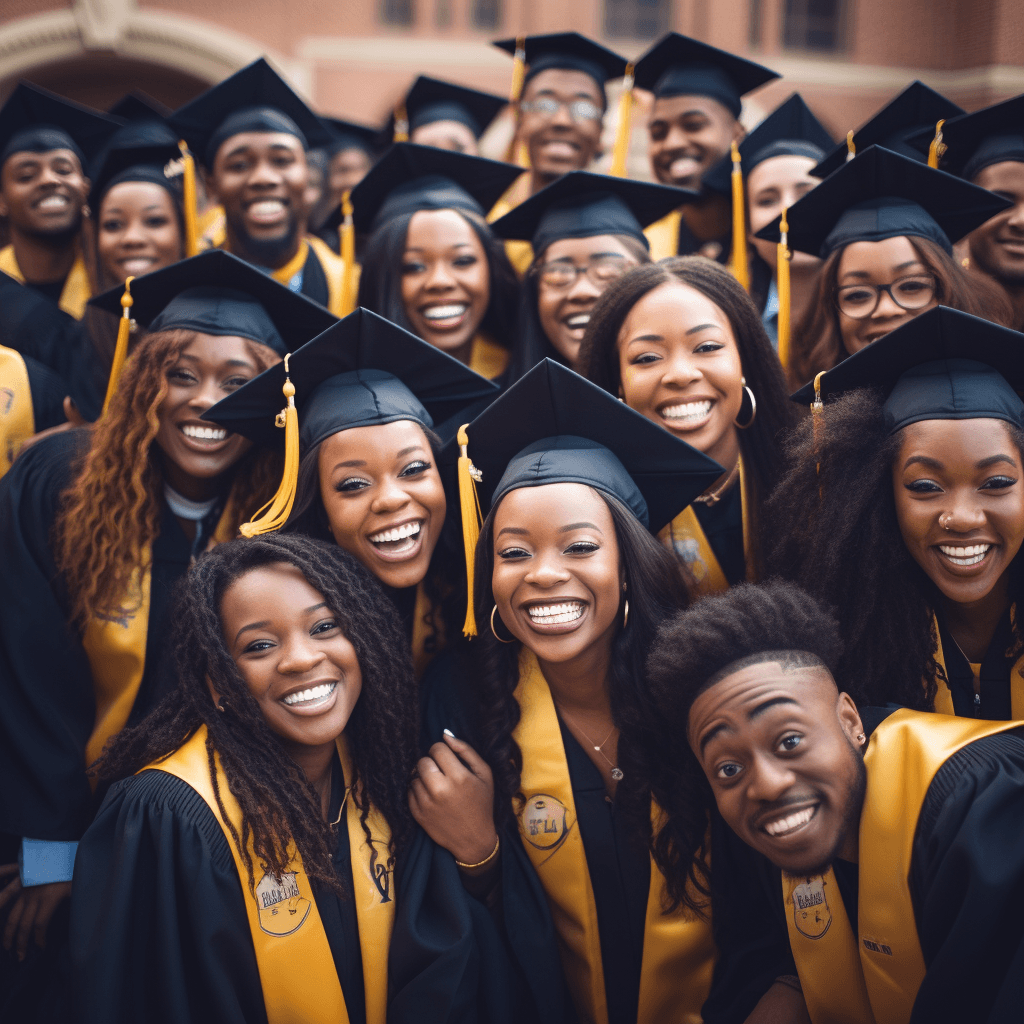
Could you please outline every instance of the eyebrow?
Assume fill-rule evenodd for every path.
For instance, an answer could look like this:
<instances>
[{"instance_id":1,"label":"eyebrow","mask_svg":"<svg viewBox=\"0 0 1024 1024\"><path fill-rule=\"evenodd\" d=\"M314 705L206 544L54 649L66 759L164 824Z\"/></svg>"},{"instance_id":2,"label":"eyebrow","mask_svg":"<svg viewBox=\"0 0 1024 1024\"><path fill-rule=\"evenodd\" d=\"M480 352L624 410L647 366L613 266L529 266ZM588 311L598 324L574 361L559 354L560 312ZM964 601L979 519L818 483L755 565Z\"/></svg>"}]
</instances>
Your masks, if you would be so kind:
<instances>
[{"instance_id":1,"label":"eyebrow","mask_svg":"<svg viewBox=\"0 0 1024 1024\"><path fill-rule=\"evenodd\" d=\"M689 336L704 330L711 329L722 329L719 325L712 323L705 323L692 327L685 332L685 336Z\"/></svg>"},{"instance_id":2,"label":"eyebrow","mask_svg":"<svg viewBox=\"0 0 1024 1024\"><path fill-rule=\"evenodd\" d=\"M925 266L919 259L914 259L897 265L893 269L893 273L906 269L912 266ZM851 271L846 272L842 275L841 279L848 277L865 278L869 278L872 273L865 271Z\"/></svg>"},{"instance_id":3,"label":"eyebrow","mask_svg":"<svg viewBox=\"0 0 1024 1024\"><path fill-rule=\"evenodd\" d=\"M451 249L465 247L471 248L473 247L471 242L466 241L453 243L447 247ZM423 246L407 246L405 250L406 253L413 252L421 252L427 248Z\"/></svg>"},{"instance_id":4,"label":"eyebrow","mask_svg":"<svg viewBox=\"0 0 1024 1024\"><path fill-rule=\"evenodd\" d=\"M503 527L498 534L499 538L503 534L507 533L519 536L528 536L530 532L526 529L517 527Z\"/></svg>"},{"instance_id":5,"label":"eyebrow","mask_svg":"<svg viewBox=\"0 0 1024 1024\"><path fill-rule=\"evenodd\" d=\"M560 534L571 532L576 530L589 528L601 533L602 531L593 523L583 521L581 522L573 523L559 528L557 532Z\"/></svg>"},{"instance_id":6,"label":"eyebrow","mask_svg":"<svg viewBox=\"0 0 1024 1024\"><path fill-rule=\"evenodd\" d=\"M253 364L245 359L232 359L225 360L225 366L233 366L253 368ZM199 357L191 353L184 352L179 355L179 360L187 360L196 363L201 363L202 361Z\"/></svg>"},{"instance_id":7,"label":"eyebrow","mask_svg":"<svg viewBox=\"0 0 1024 1024\"><path fill-rule=\"evenodd\" d=\"M423 446L419 444L414 444L401 450L397 453L396 458L401 458L416 451L424 451Z\"/></svg>"},{"instance_id":8,"label":"eyebrow","mask_svg":"<svg viewBox=\"0 0 1024 1024\"><path fill-rule=\"evenodd\" d=\"M235 642L237 642L242 633L249 631L254 631L266 628L271 625L270 620L263 620L263 621L252 623L241 627L235 637ZM319 609L327 607L327 602L322 601L303 610L302 614L307 615Z\"/></svg>"},{"instance_id":9,"label":"eyebrow","mask_svg":"<svg viewBox=\"0 0 1024 1024\"><path fill-rule=\"evenodd\" d=\"M143 213L153 210L159 210L162 208L160 203L151 203L141 209ZM119 207L114 207L107 211L108 215L125 212Z\"/></svg>"},{"instance_id":10,"label":"eyebrow","mask_svg":"<svg viewBox=\"0 0 1024 1024\"><path fill-rule=\"evenodd\" d=\"M250 143L246 143L235 147L224 156L225 161L236 155L244 153L254 148L254 144ZM269 149L274 150L283 150L289 152L295 152L294 148L290 145L282 141L276 141L269 144Z\"/></svg>"},{"instance_id":11,"label":"eyebrow","mask_svg":"<svg viewBox=\"0 0 1024 1024\"><path fill-rule=\"evenodd\" d=\"M750 710L747 714L747 721L753 721L772 707L786 704L799 706L797 701L787 696L779 696L768 699ZM704 735L699 742L699 753L702 758L708 744L720 733L728 728L727 723L720 723Z\"/></svg>"}]
</instances>

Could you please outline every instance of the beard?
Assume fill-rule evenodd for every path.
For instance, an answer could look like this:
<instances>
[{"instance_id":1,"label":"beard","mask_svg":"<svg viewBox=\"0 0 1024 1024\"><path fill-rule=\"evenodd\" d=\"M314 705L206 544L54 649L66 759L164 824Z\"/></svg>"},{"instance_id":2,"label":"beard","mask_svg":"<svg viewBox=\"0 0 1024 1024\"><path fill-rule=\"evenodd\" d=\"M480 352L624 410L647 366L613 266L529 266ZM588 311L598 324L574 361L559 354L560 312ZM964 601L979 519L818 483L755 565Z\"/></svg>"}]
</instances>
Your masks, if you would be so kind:
<instances>
[{"instance_id":1,"label":"beard","mask_svg":"<svg viewBox=\"0 0 1024 1024\"><path fill-rule=\"evenodd\" d=\"M866 767L861 753L847 740L850 747L852 776L849 787L843 801L843 818L832 847L822 863L803 868L799 871L789 873L812 876L825 874L837 858L850 836L858 831L867 782Z\"/></svg>"},{"instance_id":2,"label":"beard","mask_svg":"<svg viewBox=\"0 0 1024 1024\"><path fill-rule=\"evenodd\" d=\"M247 259L262 266L276 268L284 264L294 254L299 232L299 225L295 217L290 217L286 231L278 238L255 238L249 234L241 223L231 225L233 232L244 251Z\"/></svg>"},{"instance_id":3,"label":"beard","mask_svg":"<svg viewBox=\"0 0 1024 1024\"><path fill-rule=\"evenodd\" d=\"M34 241L54 250L63 249L75 243L80 233L82 224L82 215L79 210L70 225L53 229L38 229L34 228L22 229L21 233Z\"/></svg>"}]
</instances>

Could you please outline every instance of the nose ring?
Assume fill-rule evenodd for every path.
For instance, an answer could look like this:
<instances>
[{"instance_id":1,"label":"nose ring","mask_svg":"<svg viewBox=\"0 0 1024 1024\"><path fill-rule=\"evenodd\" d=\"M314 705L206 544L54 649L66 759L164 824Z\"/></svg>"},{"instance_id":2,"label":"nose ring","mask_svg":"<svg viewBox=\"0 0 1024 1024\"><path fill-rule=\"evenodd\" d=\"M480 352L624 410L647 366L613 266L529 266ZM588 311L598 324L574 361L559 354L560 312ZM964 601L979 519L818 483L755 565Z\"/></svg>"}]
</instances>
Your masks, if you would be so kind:
<instances>
[{"instance_id":1,"label":"nose ring","mask_svg":"<svg viewBox=\"0 0 1024 1024\"><path fill-rule=\"evenodd\" d=\"M938 521L940 526L945 530L951 530L951 523L953 519L952 513L946 512L941 515Z\"/></svg>"}]
</instances>

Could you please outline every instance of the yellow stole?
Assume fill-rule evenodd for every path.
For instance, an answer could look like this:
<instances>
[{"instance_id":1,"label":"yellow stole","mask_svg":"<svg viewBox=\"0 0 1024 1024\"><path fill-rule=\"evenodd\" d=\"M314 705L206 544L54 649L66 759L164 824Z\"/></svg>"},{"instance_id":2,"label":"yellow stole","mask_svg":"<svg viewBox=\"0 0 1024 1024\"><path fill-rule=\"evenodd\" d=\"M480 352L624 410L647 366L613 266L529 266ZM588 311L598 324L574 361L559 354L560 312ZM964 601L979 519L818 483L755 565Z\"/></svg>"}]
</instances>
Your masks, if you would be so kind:
<instances>
[{"instance_id":1,"label":"yellow stole","mask_svg":"<svg viewBox=\"0 0 1024 1024\"><path fill-rule=\"evenodd\" d=\"M125 598L115 613L95 616L88 624L83 635L83 645L90 664L96 703L96 715L93 730L86 745L85 762L88 767L101 755L105 742L125 727L138 694L145 668L150 600L151 568L151 552L148 546L141 552L137 567L133 572ZM211 543L220 543L233 538L237 512L229 501L214 533Z\"/></svg>"},{"instance_id":2,"label":"yellow stole","mask_svg":"<svg viewBox=\"0 0 1024 1024\"><path fill-rule=\"evenodd\" d=\"M688 506L659 533L659 539L684 561L697 585L697 596L707 596L722 593L730 587L692 506ZM739 464L744 552L746 568L746 579L756 581L758 573L752 546L755 533L753 522L753 507L749 481L741 457Z\"/></svg>"},{"instance_id":3,"label":"yellow stole","mask_svg":"<svg viewBox=\"0 0 1024 1024\"><path fill-rule=\"evenodd\" d=\"M88 301L91 296L91 287L83 258L79 252L65 281L58 304L60 309L76 319L81 319ZM25 279L15 257L13 244L0 249L0 270L24 285Z\"/></svg>"},{"instance_id":4,"label":"yellow stole","mask_svg":"<svg viewBox=\"0 0 1024 1024\"><path fill-rule=\"evenodd\" d=\"M251 877L217 803L206 750L207 727L202 726L184 745L166 758L147 766L180 777L204 799L223 829L238 870L257 962L268 1024L305 1024L319 1020L348 1024L347 1007L322 921L298 852L291 845L289 869L281 880L265 872L258 883ZM360 811L354 799L346 801L346 821L352 855L353 881L365 991L367 1024L385 1024L387 1003L387 963L394 913L391 872L385 869L390 832L385 819L372 806L367 821L372 837L369 847L360 820ZM217 757L217 785L229 819L239 837L242 833L242 814ZM352 778L352 766L344 736L336 741L346 780ZM248 851L254 866L259 863L250 839Z\"/></svg>"},{"instance_id":5,"label":"yellow stole","mask_svg":"<svg viewBox=\"0 0 1024 1024\"><path fill-rule=\"evenodd\" d=\"M445 631L439 608L433 608L421 581L417 587L412 629L412 655L416 678L420 679L433 657L443 649L445 644ZM427 650L427 640L433 637L436 641L433 650Z\"/></svg>"},{"instance_id":6,"label":"yellow stole","mask_svg":"<svg viewBox=\"0 0 1024 1024\"><path fill-rule=\"evenodd\" d=\"M520 657L520 674L515 696L521 708L521 719L513 734L522 752L523 766L521 785L526 801L519 821L522 843L545 889L560 942L562 962L578 1014L584 1024L609 1024L595 899L577 819L566 758L553 699L535 656L524 648ZM681 911L664 915L666 900L664 879L652 859L644 938L638 1019L643 1024L700 1024L702 1006L709 992L716 953L709 923ZM652 818L656 824L662 812L652 804Z\"/></svg>"},{"instance_id":7,"label":"yellow stole","mask_svg":"<svg viewBox=\"0 0 1024 1024\"><path fill-rule=\"evenodd\" d=\"M198 227L199 231L198 250L203 251L209 248L222 248L225 242L226 234L224 209L219 203L208 208L199 219Z\"/></svg>"},{"instance_id":8,"label":"yellow stole","mask_svg":"<svg viewBox=\"0 0 1024 1024\"><path fill-rule=\"evenodd\" d=\"M858 922L859 937L853 935L833 871L809 878L783 875L782 883L790 942L812 1024L907 1024L926 969L919 942L908 881L917 822L928 788L940 767L961 748L981 738L1019 727L1015 722L985 722L900 709L882 722L872 736L865 754L867 786L860 820Z\"/></svg>"},{"instance_id":9,"label":"yellow stole","mask_svg":"<svg viewBox=\"0 0 1024 1024\"><path fill-rule=\"evenodd\" d=\"M671 212L645 229L644 233L649 243L651 260L656 262L661 259L678 255L679 233L682 216L682 208Z\"/></svg>"},{"instance_id":10,"label":"yellow stole","mask_svg":"<svg viewBox=\"0 0 1024 1024\"><path fill-rule=\"evenodd\" d=\"M24 358L16 351L0 344L0 477L9 469L21 444L35 433L34 414L29 380Z\"/></svg>"},{"instance_id":11,"label":"yellow stole","mask_svg":"<svg viewBox=\"0 0 1024 1024\"><path fill-rule=\"evenodd\" d=\"M523 173L510 187L502 198L496 203L487 216L488 223L492 223L512 210L528 197L528 190L530 178L528 173ZM510 262L519 275L523 276L533 260L534 255L531 243L524 240L505 240L505 250Z\"/></svg>"},{"instance_id":12,"label":"yellow stole","mask_svg":"<svg viewBox=\"0 0 1024 1024\"><path fill-rule=\"evenodd\" d=\"M483 335L478 335L473 338L468 368L490 380L501 375L507 367L510 356L509 351Z\"/></svg>"},{"instance_id":13,"label":"yellow stole","mask_svg":"<svg viewBox=\"0 0 1024 1024\"><path fill-rule=\"evenodd\" d=\"M1024 677L1021 670L1024 659L1023 657L1012 667L1010 684L1011 690L1011 714L1013 719L1019 721L1024 720ZM955 715L952 695L946 682L941 678L937 680L938 689L934 700L935 712L947 715ZM938 623L933 614L933 621L936 639L935 659L944 672L946 667Z\"/></svg>"}]
</instances>

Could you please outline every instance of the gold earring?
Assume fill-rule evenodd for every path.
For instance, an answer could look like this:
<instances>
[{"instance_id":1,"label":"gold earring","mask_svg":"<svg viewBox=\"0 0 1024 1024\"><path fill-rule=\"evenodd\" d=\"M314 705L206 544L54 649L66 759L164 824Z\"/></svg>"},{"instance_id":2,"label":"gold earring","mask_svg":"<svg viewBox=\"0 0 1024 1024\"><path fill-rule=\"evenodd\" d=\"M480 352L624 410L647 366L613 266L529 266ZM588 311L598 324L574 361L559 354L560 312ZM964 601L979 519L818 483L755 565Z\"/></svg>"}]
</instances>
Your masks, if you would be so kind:
<instances>
[{"instance_id":1,"label":"gold earring","mask_svg":"<svg viewBox=\"0 0 1024 1024\"><path fill-rule=\"evenodd\" d=\"M629 604L628 599L624 601L624 611L623 624L622 628L625 629L627 625L628 621L629 613Z\"/></svg>"},{"instance_id":2,"label":"gold earring","mask_svg":"<svg viewBox=\"0 0 1024 1024\"><path fill-rule=\"evenodd\" d=\"M755 422L757 407L756 398L752 390L746 385L745 376L742 376L741 381L744 390L749 398L751 406L751 414L749 419L744 425L734 420L734 423L738 429L745 430L749 428Z\"/></svg>"},{"instance_id":3,"label":"gold earring","mask_svg":"<svg viewBox=\"0 0 1024 1024\"><path fill-rule=\"evenodd\" d=\"M490 625L492 633L499 642L506 644L515 642L515 638L508 640L503 640L496 632L494 618L497 608L496 604L492 607L492 611L490 617Z\"/></svg>"}]
</instances>

